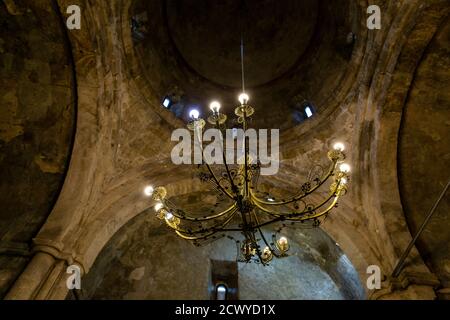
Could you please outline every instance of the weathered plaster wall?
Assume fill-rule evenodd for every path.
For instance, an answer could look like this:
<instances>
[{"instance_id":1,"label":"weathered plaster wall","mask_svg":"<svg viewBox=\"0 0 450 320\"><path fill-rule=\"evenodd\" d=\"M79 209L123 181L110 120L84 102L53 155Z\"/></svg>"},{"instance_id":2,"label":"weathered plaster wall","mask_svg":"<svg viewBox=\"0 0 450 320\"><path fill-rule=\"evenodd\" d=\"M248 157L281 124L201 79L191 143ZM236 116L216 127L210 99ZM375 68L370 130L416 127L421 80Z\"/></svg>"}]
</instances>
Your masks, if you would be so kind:
<instances>
[{"instance_id":1,"label":"weathered plaster wall","mask_svg":"<svg viewBox=\"0 0 450 320\"><path fill-rule=\"evenodd\" d=\"M430 42L416 71L405 106L400 135L399 156L400 189L403 203L409 227L412 233L416 232L424 220L450 178L448 167L450 156L450 26L448 16L440 25L436 33ZM418 247L428 265L434 270L439 277L444 287L448 287L450 283L450 221L449 217L450 207L450 193L447 193L425 231L419 240Z\"/></svg>"},{"instance_id":2,"label":"weathered plaster wall","mask_svg":"<svg viewBox=\"0 0 450 320\"><path fill-rule=\"evenodd\" d=\"M64 265L76 262L80 264L84 272L88 272L100 252L120 227L153 204L141 194L145 184L167 185L171 195L187 194L198 189L198 182L183 168L173 166L168 159L171 147L169 139L172 128L184 126L182 122L160 106L160 96L149 88L146 78L142 74L140 56L135 52L130 30L131 1L97 2L60 0L60 7L78 3L83 11L82 30L70 33L77 72L79 101L76 140L68 174L61 194L50 216L34 241L34 249L39 252L8 294L8 298L65 298L67 291L64 287ZM334 140L347 141L349 160L354 168L350 192L324 226L325 230L337 241L356 269L364 284L367 265L376 264L381 267L384 275L389 275L411 237L400 200L397 173L397 145L401 116L407 92L420 57L438 27L440 19L448 12L448 1L406 1L380 1L384 15L382 31L367 31L364 18L357 20L357 42L347 69L334 79L341 79L340 86L327 92L327 85L322 88L326 93L318 106L327 106L313 119L284 133L281 140L283 162L280 175L266 183L274 185L299 186L304 172L298 168L321 161ZM408 263L401 287L415 284L422 289L427 286L425 298L433 298L436 281L415 249ZM355 10L364 16L368 4L361 0ZM397 289L391 286L391 279L386 278L387 293ZM158 78L158 73L146 70L150 77ZM36 276L37 268L43 277Z\"/></svg>"},{"instance_id":3,"label":"weathered plaster wall","mask_svg":"<svg viewBox=\"0 0 450 320\"><path fill-rule=\"evenodd\" d=\"M32 239L42 226L50 212L58 196L63 183L70 155L75 126L75 111L73 74L66 41L61 27L58 13L45 1L34 1L14 12L3 3L0 4L0 178L0 298L4 295L28 262L29 247Z\"/></svg>"},{"instance_id":4,"label":"weathered plaster wall","mask_svg":"<svg viewBox=\"0 0 450 320\"><path fill-rule=\"evenodd\" d=\"M203 247L198 248L175 236L167 227L156 220L152 210L148 210L131 221L118 232L101 252L91 270L82 280L82 298L107 299L209 299L209 279L211 272L210 259L232 261L236 260L236 246L233 240L223 239ZM239 299L358 299L364 298L364 290L359 282L358 275L346 257L331 239L322 230L296 229L286 233L291 242L290 257L283 259L274 259L268 267L255 264L239 263L238 270L239 287L238 291Z\"/></svg>"}]
</instances>

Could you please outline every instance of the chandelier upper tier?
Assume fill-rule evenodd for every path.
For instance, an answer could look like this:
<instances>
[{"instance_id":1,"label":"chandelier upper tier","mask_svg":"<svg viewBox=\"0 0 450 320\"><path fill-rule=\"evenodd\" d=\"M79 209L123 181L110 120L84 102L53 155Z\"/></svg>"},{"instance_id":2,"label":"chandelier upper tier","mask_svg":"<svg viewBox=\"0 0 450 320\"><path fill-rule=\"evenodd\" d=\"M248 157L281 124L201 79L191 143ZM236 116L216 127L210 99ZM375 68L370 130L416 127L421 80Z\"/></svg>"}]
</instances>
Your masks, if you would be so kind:
<instances>
[{"instance_id":1,"label":"chandelier upper tier","mask_svg":"<svg viewBox=\"0 0 450 320\"><path fill-rule=\"evenodd\" d=\"M238 165L227 163L225 152L222 147L224 167L220 172L205 160L200 167L200 180L211 184L218 197L228 204L223 209L216 213L216 206L207 212L214 212L206 215L202 212L192 214L181 208L167 197L167 190L163 187L149 188L148 193L156 202L155 209L158 218L165 222L179 237L191 241L197 246L225 236L236 241L238 252L237 261L248 262L254 261L265 265L273 259L287 256L290 245L286 237L282 235L282 230L291 224L299 223L304 226L318 227L337 204L339 198L346 193L350 167L345 163L344 144L336 143L332 150L328 152L329 167L316 166L311 171L307 181L300 186L299 190L294 196L278 200L268 193L258 191L258 182L261 171L261 164L253 159L249 153L248 138L243 138L244 162ZM248 104L249 96L244 93L239 96L240 105L234 109L238 122L246 132L250 118L254 113L254 108ZM226 130L227 116L220 112L221 105L216 101L210 104L211 114L206 120L222 133ZM206 121L200 118L198 112L191 112L191 119L187 127L198 137L206 125ZM279 225L270 238L265 235L264 229L273 225ZM318 190L328 182L330 182L326 196ZM244 239L235 239L231 234L240 232ZM318 196L323 199L317 201Z\"/></svg>"}]
</instances>

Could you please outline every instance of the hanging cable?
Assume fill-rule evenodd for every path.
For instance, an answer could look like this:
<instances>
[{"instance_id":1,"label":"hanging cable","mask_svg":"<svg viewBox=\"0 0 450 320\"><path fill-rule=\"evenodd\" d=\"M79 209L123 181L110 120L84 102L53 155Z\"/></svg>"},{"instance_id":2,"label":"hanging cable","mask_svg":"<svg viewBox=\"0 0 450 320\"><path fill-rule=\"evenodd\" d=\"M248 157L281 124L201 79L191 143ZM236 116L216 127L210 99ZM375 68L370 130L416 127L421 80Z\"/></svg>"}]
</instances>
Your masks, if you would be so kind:
<instances>
[{"instance_id":1,"label":"hanging cable","mask_svg":"<svg viewBox=\"0 0 450 320\"><path fill-rule=\"evenodd\" d=\"M244 61L244 42L242 32L241 35L241 66L242 84L242 92L245 93L245 78Z\"/></svg>"},{"instance_id":2,"label":"hanging cable","mask_svg":"<svg viewBox=\"0 0 450 320\"><path fill-rule=\"evenodd\" d=\"M239 20L240 18L239 24L241 36L241 44L240 48L241 60L241 73L242 89L242 93L245 93L245 78L244 57L244 20L245 22L244 16L246 11L245 0L241 1L240 11L240 15Z\"/></svg>"}]
</instances>

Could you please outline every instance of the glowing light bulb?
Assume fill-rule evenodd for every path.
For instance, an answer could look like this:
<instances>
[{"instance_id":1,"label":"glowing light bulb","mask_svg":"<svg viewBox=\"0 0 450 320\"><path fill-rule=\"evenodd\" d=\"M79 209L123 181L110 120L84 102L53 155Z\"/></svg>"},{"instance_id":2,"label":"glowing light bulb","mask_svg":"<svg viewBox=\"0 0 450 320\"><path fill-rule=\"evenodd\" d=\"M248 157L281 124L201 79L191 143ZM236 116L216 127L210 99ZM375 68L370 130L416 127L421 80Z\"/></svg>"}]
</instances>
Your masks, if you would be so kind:
<instances>
[{"instance_id":1,"label":"glowing light bulb","mask_svg":"<svg viewBox=\"0 0 450 320\"><path fill-rule=\"evenodd\" d=\"M250 98L249 97L246 93L241 93L243 94L240 94L238 98L239 102L243 105L247 104Z\"/></svg>"},{"instance_id":2,"label":"glowing light bulb","mask_svg":"<svg viewBox=\"0 0 450 320\"><path fill-rule=\"evenodd\" d=\"M155 211L157 211L157 212L161 210L163 208L163 204L161 203L157 203L154 207Z\"/></svg>"},{"instance_id":3,"label":"glowing light bulb","mask_svg":"<svg viewBox=\"0 0 450 320\"><path fill-rule=\"evenodd\" d=\"M215 101L214 101L210 104L210 108L214 113L218 113L221 107L221 104L219 102Z\"/></svg>"},{"instance_id":4,"label":"glowing light bulb","mask_svg":"<svg viewBox=\"0 0 450 320\"><path fill-rule=\"evenodd\" d=\"M272 253L269 247L267 246L266 246L263 251L261 257L264 261L270 261L272 258Z\"/></svg>"},{"instance_id":5,"label":"glowing light bulb","mask_svg":"<svg viewBox=\"0 0 450 320\"><path fill-rule=\"evenodd\" d=\"M199 118L199 114L200 115L198 110L194 109L195 110L191 110L189 114L190 118L196 120Z\"/></svg>"},{"instance_id":6,"label":"glowing light bulb","mask_svg":"<svg viewBox=\"0 0 450 320\"><path fill-rule=\"evenodd\" d=\"M168 212L167 212L165 216L165 219L168 221L170 221L174 219L174 217L172 213Z\"/></svg>"},{"instance_id":7,"label":"glowing light bulb","mask_svg":"<svg viewBox=\"0 0 450 320\"><path fill-rule=\"evenodd\" d=\"M337 151L341 151L341 152L345 150L345 147L343 143L337 142L339 143L335 143L333 147L333 149Z\"/></svg>"},{"instance_id":8,"label":"glowing light bulb","mask_svg":"<svg viewBox=\"0 0 450 320\"><path fill-rule=\"evenodd\" d=\"M343 164L341 164L339 168L341 172L348 173L349 173L351 169L349 165L345 163Z\"/></svg>"},{"instance_id":9,"label":"glowing light bulb","mask_svg":"<svg viewBox=\"0 0 450 320\"><path fill-rule=\"evenodd\" d=\"M154 190L153 186L147 186L146 188L145 186L144 193L147 196L151 196L153 194Z\"/></svg>"},{"instance_id":10,"label":"glowing light bulb","mask_svg":"<svg viewBox=\"0 0 450 320\"><path fill-rule=\"evenodd\" d=\"M286 252L289 248L289 246L288 241L286 237L281 237L277 242L277 246L280 251L282 252Z\"/></svg>"}]
</instances>

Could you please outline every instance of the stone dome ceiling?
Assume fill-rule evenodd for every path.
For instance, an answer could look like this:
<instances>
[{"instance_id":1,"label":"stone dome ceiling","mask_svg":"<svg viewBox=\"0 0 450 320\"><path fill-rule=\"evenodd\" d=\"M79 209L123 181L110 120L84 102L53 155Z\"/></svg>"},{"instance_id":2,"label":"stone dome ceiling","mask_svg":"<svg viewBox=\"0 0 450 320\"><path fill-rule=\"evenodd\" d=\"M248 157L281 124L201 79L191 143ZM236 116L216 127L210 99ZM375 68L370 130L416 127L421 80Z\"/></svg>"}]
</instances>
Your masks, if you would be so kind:
<instances>
[{"instance_id":1,"label":"stone dome ceiling","mask_svg":"<svg viewBox=\"0 0 450 320\"><path fill-rule=\"evenodd\" d=\"M316 27L318 10L318 2L313 0L303 1L276 1L272 0L243 2L230 0L221 2L202 2L190 0L191 1L169 1L165 12L167 20L169 34L181 56L197 73L210 81L219 85L236 88L240 88L241 84L240 39L242 30L245 46L245 65L247 82L248 86L259 86L267 83L282 76L287 72L298 62L308 46Z\"/></svg>"},{"instance_id":2,"label":"stone dome ceiling","mask_svg":"<svg viewBox=\"0 0 450 320\"><path fill-rule=\"evenodd\" d=\"M66 13L66 1L52 0L53 8L43 1L6 0L1 2L0 63L0 99L3 108L0 114L0 170L3 205L0 211L0 297L11 299L64 299L67 295L65 266L74 263L81 265L84 282L91 274L116 275L98 267L108 253L108 247L116 247L118 238L141 239L149 234L139 231L148 223L161 242L171 237L164 228L154 228L153 204L141 191L149 184L167 186L170 195L190 197L201 188L188 169L176 166L169 161L172 129L184 126L186 114L193 105L204 109L212 98L221 99L226 113L232 113L239 90L239 76L230 66L220 74L212 71L217 65L205 58L207 50L218 50L218 37L231 48L234 37L227 34L238 27L220 24L220 11L215 25L210 20L194 21L191 37L211 35L209 40L191 39L200 46L191 51L182 45L183 31L189 31L190 1L157 0L79 1L83 10L82 29L70 32L59 21ZM284 17L281 25L301 26L305 38L295 44L295 53L283 51L291 58L278 67L274 57L259 69L248 64L247 80L252 103L257 112L254 126L286 129L281 136L281 172L266 187L293 189L301 183L309 164L320 163L328 148L337 139L348 145L348 160L352 165L351 191L323 227L348 257L364 285L369 265L379 265L383 274L382 290L365 290L369 299L430 299L450 297L450 265L448 233L448 193L408 258L400 278L394 279L390 274L445 183L449 157L448 86L449 19L450 9L448 0L383 1L380 5L383 13L383 28L369 31L366 26L366 11L370 1L314 1L313 14L300 23L292 13L269 10L280 3L293 9L298 1L261 1L269 12ZM273 16L254 9L255 2L246 0L248 11L254 14L254 19L248 19L248 34L263 34L248 41L248 53L265 57L277 41L287 41L268 27ZM317 112L313 119L300 123L295 119L296 101L303 98L313 102ZM161 107L162 96L173 92L180 94L180 115ZM127 240L123 248L135 248L123 256L142 259L140 243ZM121 279L137 281L141 273L124 267ZM240 1L223 2L223 14L231 16ZM230 49L230 58L220 63L232 65L240 58ZM210 64L202 70L201 62ZM185 9L177 13L175 6Z\"/></svg>"},{"instance_id":3,"label":"stone dome ceiling","mask_svg":"<svg viewBox=\"0 0 450 320\"><path fill-rule=\"evenodd\" d=\"M349 35L356 34L359 27L355 22L358 16L355 4L348 1L333 3L322 1L267 0L263 1L250 1L230 0L219 3L212 1L200 2L191 0L181 1L148 2L135 0L132 9L135 24L133 45L141 67L136 72L146 79L142 87L162 98L174 92L183 99L176 116L186 121L190 109L197 107L207 114L210 101L217 99L223 104L225 113L231 115L237 102L237 96L241 90L240 40L242 29L245 42L246 91L251 95L251 103L258 112L253 121L253 127L289 129L302 122L298 115L303 111L302 102L309 101L318 113L337 107L335 98L336 92L345 92L344 84L350 70L355 44Z\"/></svg>"}]
</instances>

